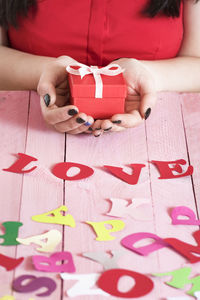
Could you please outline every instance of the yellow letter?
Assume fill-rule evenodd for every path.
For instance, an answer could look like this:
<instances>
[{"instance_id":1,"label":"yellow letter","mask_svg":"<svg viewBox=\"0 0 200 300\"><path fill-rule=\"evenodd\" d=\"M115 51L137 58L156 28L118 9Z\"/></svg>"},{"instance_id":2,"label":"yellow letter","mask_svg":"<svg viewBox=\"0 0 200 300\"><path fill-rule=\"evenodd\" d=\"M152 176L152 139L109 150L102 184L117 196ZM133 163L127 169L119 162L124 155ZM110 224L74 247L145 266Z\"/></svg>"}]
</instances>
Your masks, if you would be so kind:
<instances>
[{"instance_id":1,"label":"yellow letter","mask_svg":"<svg viewBox=\"0 0 200 300\"><path fill-rule=\"evenodd\" d=\"M61 206L61 207L43 214L32 216L32 220L36 221L36 222L56 224L65 225L67 225L71 227L75 227L75 221L72 215L68 214L66 215L62 215L61 212L65 212L68 210L66 206Z\"/></svg>"},{"instance_id":2,"label":"yellow letter","mask_svg":"<svg viewBox=\"0 0 200 300\"><path fill-rule=\"evenodd\" d=\"M108 241L113 240L116 238L109 234L112 232L116 232L121 230L125 227L125 223L123 221L119 220L107 220L109 221L95 222L91 222L87 221L86 223L92 226L97 236L96 240L99 241ZM112 228L110 229L108 229L104 226L107 224L108 224L112 226Z\"/></svg>"}]
</instances>

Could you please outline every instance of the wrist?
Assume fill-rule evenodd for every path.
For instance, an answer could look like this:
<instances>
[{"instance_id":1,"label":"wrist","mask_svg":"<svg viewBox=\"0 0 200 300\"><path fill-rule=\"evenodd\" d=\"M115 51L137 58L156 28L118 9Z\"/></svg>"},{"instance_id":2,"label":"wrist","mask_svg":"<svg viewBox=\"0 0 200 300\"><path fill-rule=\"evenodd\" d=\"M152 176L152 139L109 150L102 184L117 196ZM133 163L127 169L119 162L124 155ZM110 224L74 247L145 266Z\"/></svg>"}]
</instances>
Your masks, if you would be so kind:
<instances>
[{"instance_id":1,"label":"wrist","mask_svg":"<svg viewBox=\"0 0 200 300\"><path fill-rule=\"evenodd\" d=\"M155 88L157 92L161 91L163 90L163 86L162 77L159 72L158 67L155 61L145 61L141 60L140 62L142 63L146 70L150 73L153 80L155 84Z\"/></svg>"},{"instance_id":2,"label":"wrist","mask_svg":"<svg viewBox=\"0 0 200 300\"><path fill-rule=\"evenodd\" d=\"M37 87L41 76L43 72L47 67L50 64L56 59L52 57L36 56L35 56L33 61L32 62L33 66L32 67L32 73L29 79L30 88L29 86L28 89L30 90L34 89L33 90L37 91Z\"/></svg>"},{"instance_id":3,"label":"wrist","mask_svg":"<svg viewBox=\"0 0 200 300\"><path fill-rule=\"evenodd\" d=\"M64 56L61 56L55 59L55 62L66 68L69 64L75 64L77 61L72 58L68 56L62 55Z\"/></svg>"}]
</instances>

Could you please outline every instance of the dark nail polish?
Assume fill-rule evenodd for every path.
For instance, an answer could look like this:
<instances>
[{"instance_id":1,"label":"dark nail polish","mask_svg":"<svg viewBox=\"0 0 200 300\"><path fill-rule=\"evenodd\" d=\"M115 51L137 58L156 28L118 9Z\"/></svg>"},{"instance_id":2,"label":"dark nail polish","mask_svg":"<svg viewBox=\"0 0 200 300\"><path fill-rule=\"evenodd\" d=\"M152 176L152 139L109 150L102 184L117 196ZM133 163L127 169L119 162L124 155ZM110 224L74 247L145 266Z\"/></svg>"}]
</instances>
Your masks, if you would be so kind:
<instances>
[{"instance_id":1,"label":"dark nail polish","mask_svg":"<svg viewBox=\"0 0 200 300\"><path fill-rule=\"evenodd\" d=\"M95 130L101 130L101 127L97 127L99 128L95 128Z\"/></svg>"},{"instance_id":2,"label":"dark nail polish","mask_svg":"<svg viewBox=\"0 0 200 300\"><path fill-rule=\"evenodd\" d=\"M83 118L78 117L76 120L76 122L80 124L85 123L85 120L81 119Z\"/></svg>"},{"instance_id":3,"label":"dark nail polish","mask_svg":"<svg viewBox=\"0 0 200 300\"><path fill-rule=\"evenodd\" d=\"M104 131L108 131L112 129L112 127L108 127L110 128L104 129Z\"/></svg>"},{"instance_id":4,"label":"dark nail polish","mask_svg":"<svg viewBox=\"0 0 200 300\"><path fill-rule=\"evenodd\" d=\"M147 111L146 110L144 117L146 121L148 117L149 117L151 113L151 108L148 108Z\"/></svg>"},{"instance_id":5,"label":"dark nail polish","mask_svg":"<svg viewBox=\"0 0 200 300\"><path fill-rule=\"evenodd\" d=\"M83 125L88 126L92 125L90 124L92 123L87 122Z\"/></svg>"},{"instance_id":6,"label":"dark nail polish","mask_svg":"<svg viewBox=\"0 0 200 300\"><path fill-rule=\"evenodd\" d=\"M78 113L77 110L73 109L70 109L68 112L69 115L72 116L76 115Z\"/></svg>"},{"instance_id":7,"label":"dark nail polish","mask_svg":"<svg viewBox=\"0 0 200 300\"><path fill-rule=\"evenodd\" d=\"M121 120L115 120L117 121L112 121L112 123L116 124L120 124L121 122Z\"/></svg>"},{"instance_id":8,"label":"dark nail polish","mask_svg":"<svg viewBox=\"0 0 200 300\"><path fill-rule=\"evenodd\" d=\"M93 131L92 127L90 127L89 126L88 131Z\"/></svg>"},{"instance_id":9,"label":"dark nail polish","mask_svg":"<svg viewBox=\"0 0 200 300\"><path fill-rule=\"evenodd\" d=\"M49 94L46 94L44 97L44 101L47 107L49 106L50 102L50 98Z\"/></svg>"},{"instance_id":10,"label":"dark nail polish","mask_svg":"<svg viewBox=\"0 0 200 300\"><path fill-rule=\"evenodd\" d=\"M94 135L94 137L98 137L102 134L97 134L99 135Z\"/></svg>"}]
</instances>

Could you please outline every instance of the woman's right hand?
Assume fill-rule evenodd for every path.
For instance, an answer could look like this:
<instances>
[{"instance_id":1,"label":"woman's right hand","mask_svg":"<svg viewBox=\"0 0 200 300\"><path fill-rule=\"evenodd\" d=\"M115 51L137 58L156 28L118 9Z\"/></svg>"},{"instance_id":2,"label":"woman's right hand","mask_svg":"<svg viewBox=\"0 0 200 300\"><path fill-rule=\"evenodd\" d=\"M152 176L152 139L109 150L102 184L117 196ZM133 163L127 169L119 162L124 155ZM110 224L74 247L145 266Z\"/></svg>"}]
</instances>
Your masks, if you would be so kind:
<instances>
[{"instance_id":1,"label":"woman's right hand","mask_svg":"<svg viewBox=\"0 0 200 300\"><path fill-rule=\"evenodd\" d=\"M57 58L53 61L47 64L41 75L40 79L38 84L37 91L40 96L41 102L41 108L44 119L48 124L54 127L57 131L62 132L66 132L72 134L77 134L85 132L91 133L92 131L90 126L93 124L94 120L91 116L87 116L85 113L79 112L77 106L69 105L69 90L67 74L66 67L70 64L75 64L78 62L70 57L66 56L62 56Z\"/></svg>"}]
</instances>

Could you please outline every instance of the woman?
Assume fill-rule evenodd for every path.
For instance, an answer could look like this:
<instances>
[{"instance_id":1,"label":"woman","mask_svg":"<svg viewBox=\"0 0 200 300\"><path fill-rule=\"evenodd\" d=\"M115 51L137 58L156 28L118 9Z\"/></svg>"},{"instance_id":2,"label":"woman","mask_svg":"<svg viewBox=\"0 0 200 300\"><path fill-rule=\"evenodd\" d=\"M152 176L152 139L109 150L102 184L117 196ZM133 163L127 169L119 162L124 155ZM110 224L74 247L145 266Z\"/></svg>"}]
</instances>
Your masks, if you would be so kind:
<instances>
[{"instance_id":1,"label":"woman","mask_svg":"<svg viewBox=\"0 0 200 300\"><path fill-rule=\"evenodd\" d=\"M199 32L200 24L200 1L186 0L159 0L100 0L41 0L26 0L0 0L0 23L1 27L0 36L0 90L26 89L37 90L41 98L41 106L44 119L58 131L74 134L85 132L91 132L94 136L98 136L107 131L120 131L139 124L148 118L156 101L156 91L200 92L200 36ZM90 116L78 111L77 107L70 105L66 105L67 85L67 77L65 67L78 61L90 65L106 65L113 62L118 64L125 69L124 74L128 90L125 108L125 114L112 116L111 120L95 120Z\"/></svg>"}]
</instances>

